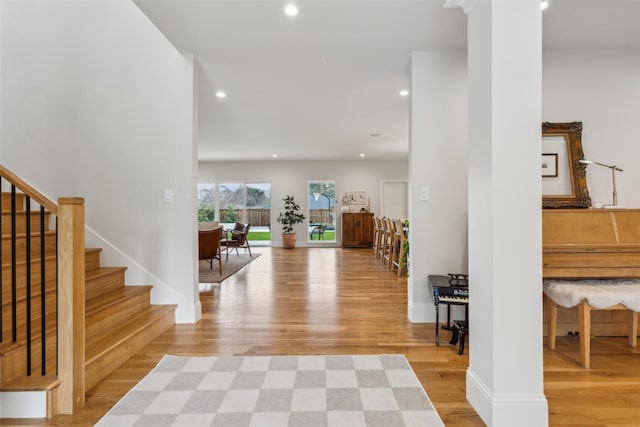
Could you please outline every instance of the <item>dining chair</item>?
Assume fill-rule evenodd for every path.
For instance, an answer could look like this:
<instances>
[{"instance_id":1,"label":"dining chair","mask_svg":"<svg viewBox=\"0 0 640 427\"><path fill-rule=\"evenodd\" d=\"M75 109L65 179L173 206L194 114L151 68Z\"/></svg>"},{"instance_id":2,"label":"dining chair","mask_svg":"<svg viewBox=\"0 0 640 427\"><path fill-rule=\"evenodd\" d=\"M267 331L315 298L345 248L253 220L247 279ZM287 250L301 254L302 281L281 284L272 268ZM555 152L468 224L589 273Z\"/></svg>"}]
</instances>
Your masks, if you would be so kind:
<instances>
[{"instance_id":1,"label":"dining chair","mask_svg":"<svg viewBox=\"0 0 640 427\"><path fill-rule=\"evenodd\" d=\"M394 219L393 251L391 266L392 272L394 267L397 268L397 275L399 278L406 266L403 263L403 259L405 255L405 242L406 238L403 221L400 219Z\"/></svg>"},{"instance_id":2,"label":"dining chair","mask_svg":"<svg viewBox=\"0 0 640 427\"><path fill-rule=\"evenodd\" d=\"M251 225L250 223L246 224L241 224L237 223L235 229L231 230L227 236L220 241L220 244L225 247L226 257L228 261L229 250L235 249L237 254L239 255L238 248L243 248L248 250L250 257L252 256L251 252L248 238L247 238Z\"/></svg>"}]
</instances>

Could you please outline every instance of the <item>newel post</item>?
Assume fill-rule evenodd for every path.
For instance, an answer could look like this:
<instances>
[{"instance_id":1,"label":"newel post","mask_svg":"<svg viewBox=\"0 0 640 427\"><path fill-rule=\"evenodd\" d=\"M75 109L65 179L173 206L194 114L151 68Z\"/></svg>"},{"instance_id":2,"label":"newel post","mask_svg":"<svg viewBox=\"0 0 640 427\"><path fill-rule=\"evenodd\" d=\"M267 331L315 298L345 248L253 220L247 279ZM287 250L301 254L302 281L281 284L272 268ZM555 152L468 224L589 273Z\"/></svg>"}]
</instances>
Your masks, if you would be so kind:
<instances>
[{"instance_id":1,"label":"newel post","mask_svg":"<svg viewBox=\"0 0 640 427\"><path fill-rule=\"evenodd\" d=\"M59 296L58 307L58 346L59 350L58 367L58 376L61 381L58 402L59 414L72 414L74 410L83 406L85 397L85 250L84 227L84 198L65 197L58 199L59 208L58 223L58 291Z\"/></svg>"}]
</instances>

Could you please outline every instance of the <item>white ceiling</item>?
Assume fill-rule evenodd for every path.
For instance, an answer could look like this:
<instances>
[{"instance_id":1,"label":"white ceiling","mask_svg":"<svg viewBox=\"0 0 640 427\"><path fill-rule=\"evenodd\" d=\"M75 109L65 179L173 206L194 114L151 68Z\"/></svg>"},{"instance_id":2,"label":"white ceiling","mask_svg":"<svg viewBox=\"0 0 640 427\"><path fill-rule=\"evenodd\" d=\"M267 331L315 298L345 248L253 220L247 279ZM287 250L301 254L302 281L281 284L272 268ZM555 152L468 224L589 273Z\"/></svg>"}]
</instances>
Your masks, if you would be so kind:
<instances>
[{"instance_id":1,"label":"white ceiling","mask_svg":"<svg viewBox=\"0 0 640 427\"><path fill-rule=\"evenodd\" d=\"M140 8L181 53L195 53L200 64L198 156L200 160L266 160L277 154L279 159L354 159L364 152L367 158L406 158L408 150L408 120L409 98L399 97L399 90L409 88L409 65L411 52L417 50L466 48L466 16L461 8L444 8L444 0L315 0L298 1L300 12L294 19L283 14L284 1L202 0L134 0ZM553 4L543 13L543 44L545 48L640 47L640 1L551 0ZM225 100L214 96L219 89L227 92Z\"/></svg>"}]
</instances>

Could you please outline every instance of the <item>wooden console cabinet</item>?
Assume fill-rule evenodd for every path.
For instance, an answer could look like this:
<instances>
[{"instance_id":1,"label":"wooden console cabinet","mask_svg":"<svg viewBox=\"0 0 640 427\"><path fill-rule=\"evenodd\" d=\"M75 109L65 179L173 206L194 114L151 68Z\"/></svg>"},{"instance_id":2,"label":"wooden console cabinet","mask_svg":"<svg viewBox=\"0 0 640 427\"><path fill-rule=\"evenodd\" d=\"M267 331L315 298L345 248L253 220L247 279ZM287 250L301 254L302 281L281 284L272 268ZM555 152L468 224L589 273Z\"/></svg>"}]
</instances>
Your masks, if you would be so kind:
<instances>
[{"instance_id":1,"label":"wooden console cabinet","mask_svg":"<svg viewBox=\"0 0 640 427\"><path fill-rule=\"evenodd\" d=\"M373 244L373 213L342 213L342 248L351 247L367 247L371 248Z\"/></svg>"}]
</instances>

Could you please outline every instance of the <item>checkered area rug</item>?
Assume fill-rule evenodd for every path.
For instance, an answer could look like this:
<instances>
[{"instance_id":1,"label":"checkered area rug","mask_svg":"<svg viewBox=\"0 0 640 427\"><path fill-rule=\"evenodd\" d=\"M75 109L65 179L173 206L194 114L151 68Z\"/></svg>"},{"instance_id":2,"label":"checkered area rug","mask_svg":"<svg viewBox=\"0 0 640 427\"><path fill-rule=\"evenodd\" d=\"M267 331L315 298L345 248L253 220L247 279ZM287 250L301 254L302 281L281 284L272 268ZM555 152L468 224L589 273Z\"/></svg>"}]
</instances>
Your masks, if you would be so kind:
<instances>
[{"instance_id":1,"label":"checkered area rug","mask_svg":"<svg viewBox=\"0 0 640 427\"><path fill-rule=\"evenodd\" d=\"M101 427L112 426L159 426L290 427L350 427L369 426L392 427L427 427L444 425L405 357L401 355L355 355L351 356L257 356L235 357L187 357L165 356L158 365L101 419L97 425Z\"/></svg>"}]
</instances>

